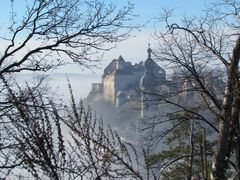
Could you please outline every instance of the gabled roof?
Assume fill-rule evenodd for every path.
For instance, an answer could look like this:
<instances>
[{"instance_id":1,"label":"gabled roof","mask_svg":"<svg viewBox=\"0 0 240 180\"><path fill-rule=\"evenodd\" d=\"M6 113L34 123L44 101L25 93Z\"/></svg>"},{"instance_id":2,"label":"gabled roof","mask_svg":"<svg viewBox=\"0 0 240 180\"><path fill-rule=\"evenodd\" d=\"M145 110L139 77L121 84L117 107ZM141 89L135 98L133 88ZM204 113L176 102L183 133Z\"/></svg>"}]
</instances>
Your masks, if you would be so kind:
<instances>
[{"instance_id":1,"label":"gabled roof","mask_svg":"<svg viewBox=\"0 0 240 180\"><path fill-rule=\"evenodd\" d=\"M121 55L120 55L118 59L113 59L109 65L104 69L104 73L102 77L104 78L105 76L113 73L116 69L116 64L119 63L125 63L125 61Z\"/></svg>"}]
</instances>

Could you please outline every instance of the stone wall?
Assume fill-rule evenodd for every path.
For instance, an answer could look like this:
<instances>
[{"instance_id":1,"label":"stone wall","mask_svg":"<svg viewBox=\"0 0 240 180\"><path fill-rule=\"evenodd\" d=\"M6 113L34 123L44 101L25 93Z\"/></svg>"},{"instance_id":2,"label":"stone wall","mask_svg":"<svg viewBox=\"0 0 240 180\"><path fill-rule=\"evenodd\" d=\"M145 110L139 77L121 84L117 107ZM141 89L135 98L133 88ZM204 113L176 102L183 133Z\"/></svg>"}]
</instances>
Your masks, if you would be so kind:
<instances>
[{"instance_id":1,"label":"stone wall","mask_svg":"<svg viewBox=\"0 0 240 180\"><path fill-rule=\"evenodd\" d=\"M91 85L91 89L90 93L103 93L103 87L102 83L92 83Z\"/></svg>"},{"instance_id":2,"label":"stone wall","mask_svg":"<svg viewBox=\"0 0 240 180\"><path fill-rule=\"evenodd\" d=\"M135 81L135 77L132 75L116 75L115 80L116 85L115 87L116 89L114 90L119 91L119 90L122 91L128 91L131 87L132 83L133 85Z\"/></svg>"},{"instance_id":3,"label":"stone wall","mask_svg":"<svg viewBox=\"0 0 240 180\"><path fill-rule=\"evenodd\" d=\"M115 104L115 77L112 73L111 75L107 75L103 80L103 98L108 101L113 102L111 103Z\"/></svg>"}]
</instances>

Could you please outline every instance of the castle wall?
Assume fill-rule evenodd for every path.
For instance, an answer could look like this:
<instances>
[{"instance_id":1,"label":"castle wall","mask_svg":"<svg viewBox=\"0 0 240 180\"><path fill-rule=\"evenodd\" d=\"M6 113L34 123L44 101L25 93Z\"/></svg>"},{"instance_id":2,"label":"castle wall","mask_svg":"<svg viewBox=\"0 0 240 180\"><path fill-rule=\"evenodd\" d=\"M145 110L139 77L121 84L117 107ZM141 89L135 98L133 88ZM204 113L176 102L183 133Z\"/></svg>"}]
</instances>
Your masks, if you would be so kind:
<instances>
[{"instance_id":1,"label":"castle wall","mask_svg":"<svg viewBox=\"0 0 240 180\"><path fill-rule=\"evenodd\" d=\"M110 101L114 104L115 104L116 100L116 94L119 90L120 91L126 92L132 89L136 90L138 88L140 80L140 74L136 76L136 74L126 74L122 75L110 74L112 75L108 75L103 78L103 95L104 99Z\"/></svg>"},{"instance_id":2,"label":"castle wall","mask_svg":"<svg viewBox=\"0 0 240 180\"><path fill-rule=\"evenodd\" d=\"M140 85L141 77L143 76L144 72L145 71L136 71L135 73L134 71L135 82L134 86L135 88L133 89L137 90L138 90L138 89Z\"/></svg>"},{"instance_id":3,"label":"castle wall","mask_svg":"<svg viewBox=\"0 0 240 180\"><path fill-rule=\"evenodd\" d=\"M132 75L117 75L115 80L116 84L115 89L116 87L116 91L126 91L130 89L132 84L135 82L135 77Z\"/></svg>"},{"instance_id":4,"label":"castle wall","mask_svg":"<svg viewBox=\"0 0 240 180\"><path fill-rule=\"evenodd\" d=\"M114 105L115 101L115 76L113 75L110 75L106 76L103 80L103 95L104 99L109 101L113 103Z\"/></svg>"},{"instance_id":5,"label":"castle wall","mask_svg":"<svg viewBox=\"0 0 240 180\"><path fill-rule=\"evenodd\" d=\"M102 93L103 91L103 87L102 83L92 83L91 85L91 89L90 93Z\"/></svg>"}]
</instances>

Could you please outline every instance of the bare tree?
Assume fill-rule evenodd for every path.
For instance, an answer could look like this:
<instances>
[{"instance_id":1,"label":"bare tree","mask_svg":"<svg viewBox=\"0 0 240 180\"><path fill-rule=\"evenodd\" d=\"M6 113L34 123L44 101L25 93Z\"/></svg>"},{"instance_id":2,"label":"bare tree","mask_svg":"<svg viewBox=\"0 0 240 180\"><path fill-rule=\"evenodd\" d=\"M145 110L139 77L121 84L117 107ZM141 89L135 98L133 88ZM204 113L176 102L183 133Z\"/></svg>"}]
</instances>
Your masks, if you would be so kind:
<instances>
[{"instance_id":1,"label":"bare tree","mask_svg":"<svg viewBox=\"0 0 240 180\"><path fill-rule=\"evenodd\" d=\"M72 152L83 164L88 165L88 169L82 170L83 166L79 165L79 161L74 165L73 169L78 172L83 172L82 174L86 177L93 179L102 179L100 178L115 179L127 178L138 179L145 179L141 172L139 162L141 159L138 154L136 148L130 143L126 141L121 139L119 135L109 127L104 127L103 121L92 114L91 109L85 110L81 101L78 106L74 99L72 95L71 102L71 107L68 112L67 119L63 121L70 129L70 133L72 138L74 142L77 146L72 146Z\"/></svg>"},{"instance_id":2,"label":"bare tree","mask_svg":"<svg viewBox=\"0 0 240 180\"><path fill-rule=\"evenodd\" d=\"M27 83L26 88L21 87L11 79L11 75L24 71L39 71L44 72L65 64L70 62L74 62L82 66L90 67L92 62L96 62L100 60L96 56L99 51L109 50L113 48L116 43L126 39L133 27L130 23L132 16L133 5L129 3L124 7L118 8L116 3L112 1L104 1L92 0L88 1L72 0L35 0L29 2L25 0L26 6L23 17L17 17L14 8L14 0L11 15L11 22L10 26L6 28L7 35L0 35L0 42L5 45L0 51L0 107L1 111L0 116L0 166L1 176L16 175L19 177L23 175L21 170L30 172L32 176L38 179L46 177L50 179L64 179L69 172L68 177L74 179L79 176L79 172L73 172L71 167L73 160L71 155L65 146L65 138L62 132L61 122L63 118L61 113L63 113L61 103L57 103L54 99L48 97L49 93L47 88L43 86L43 79L34 86ZM87 164L84 171L88 171L89 166Z\"/></svg>"},{"instance_id":3,"label":"bare tree","mask_svg":"<svg viewBox=\"0 0 240 180\"><path fill-rule=\"evenodd\" d=\"M184 17L182 23L170 23L171 11L166 11L160 20L167 26L166 32L157 32L156 36L160 42L157 54L160 60L169 62L178 72L182 72L182 76L178 76L178 80L182 78L189 85L188 92L194 92L198 98L198 111L202 107L206 108L209 115L205 116L193 110L186 104L161 96L162 100L175 106L186 112L190 112L195 116L206 122L213 129L218 133L217 144L212 164L212 179L227 179L226 172L230 169L229 165L231 160L234 162L237 174L239 171L239 110L240 105L239 96L239 58L240 51L239 20L239 11L240 5L238 1L232 0L222 0L207 10L203 16L190 18ZM216 81L215 85L211 79L215 76L210 77L208 71L209 67L222 70L224 77L222 81ZM219 84L223 84L223 88L220 88ZM197 104L191 104L196 107ZM216 75L213 80L217 79Z\"/></svg>"},{"instance_id":4,"label":"bare tree","mask_svg":"<svg viewBox=\"0 0 240 180\"><path fill-rule=\"evenodd\" d=\"M12 90L4 80L5 85L8 90L8 97L14 106L10 109L6 109L5 118L9 123L5 125L3 133L9 137L14 146L5 150L1 147L1 152L7 152L12 154L6 154L6 158L1 158L1 178L10 177L44 179L112 179L128 178L143 180L145 176L140 168L140 162L141 158L139 157L135 147L130 143L121 139L117 133L108 128L104 128L103 122L93 114L90 109L86 110L81 102L77 105L70 89L71 97L71 106L67 106L54 103L52 99L46 98L39 88L36 89L32 88Z\"/></svg>"},{"instance_id":5,"label":"bare tree","mask_svg":"<svg viewBox=\"0 0 240 180\"><path fill-rule=\"evenodd\" d=\"M133 6L129 4L122 9L117 9L117 5L112 2L93 0L89 1L69 0L49 0L45 1L35 0L32 2L26 3L25 16L19 20L16 19L13 12L12 23L9 28L10 33L6 36L1 35L1 43L5 43L5 48L1 50L0 67L1 75L8 73L19 72L24 70L35 71L45 71L62 64L69 62L68 59L78 63L84 66L88 66L93 57L89 58L98 50L108 50L114 47L114 43L118 42L127 38L132 27L129 23Z\"/></svg>"},{"instance_id":6,"label":"bare tree","mask_svg":"<svg viewBox=\"0 0 240 180\"><path fill-rule=\"evenodd\" d=\"M2 123L1 127L3 128L1 132L4 136L9 138L4 140L4 145L1 149L1 155L6 155L1 157L1 170L3 170L1 176L12 176L14 175L19 176L25 173L23 176L28 175L27 170L37 179L41 177L40 175L45 174L53 179L61 179L58 177L64 177L65 159L66 155L62 131L60 124L60 117L57 108L60 108L60 105L53 102L46 92L46 89L41 85L42 81L41 80L37 86L29 85L25 88L18 86L18 90L12 90L7 81L2 76L2 80L8 93L5 97L11 106L10 108L4 108L1 117Z\"/></svg>"}]
</instances>

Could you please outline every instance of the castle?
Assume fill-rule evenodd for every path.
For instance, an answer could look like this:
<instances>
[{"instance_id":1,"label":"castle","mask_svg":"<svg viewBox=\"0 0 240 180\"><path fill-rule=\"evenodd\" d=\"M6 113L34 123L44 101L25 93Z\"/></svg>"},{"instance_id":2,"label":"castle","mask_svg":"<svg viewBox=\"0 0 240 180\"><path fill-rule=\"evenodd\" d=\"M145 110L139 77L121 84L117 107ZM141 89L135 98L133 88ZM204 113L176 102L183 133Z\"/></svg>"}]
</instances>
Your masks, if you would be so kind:
<instances>
[{"instance_id":1,"label":"castle","mask_svg":"<svg viewBox=\"0 0 240 180\"><path fill-rule=\"evenodd\" d=\"M153 127L160 132L166 130L171 126L168 115L170 115L174 112L182 112L180 106L192 108L196 108L204 116L210 117L208 110L202 108L202 96L201 91L196 91L199 84L191 74L179 72L178 69L171 74L171 78L166 78L166 71L157 64L152 58L152 51L150 47L147 50L147 56L146 60L135 64L124 60L122 56L117 59L113 59L110 63L104 70L101 83L93 83L89 94L85 101L93 108L96 113L101 115L106 123L111 125L121 136L133 142L138 141L140 136L149 137L152 133L152 129L143 132L139 131L144 127L146 122L153 122L157 121L165 123L156 123L160 126ZM206 86L208 90L213 92L222 99L222 90L225 82L218 75L211 71L200 72L200 81ZM163 101L167 99L174 104Z\"/></svg>"},{"instance_id":2,"label":"castle","mask_svg":"<svg viewBox=\"0 0 240 180\"><path fill-rule=\"evenodd\" d=\"M169 91L169 83L166 79L166 74L165 70L158 65L152 58L151 55L152 51L149 46L147 51L148 55L147 59L144 62L142 61L133 65L132 63L124 60L122 56L117 59L113 59L111 63L105 68L102 77L102 83L93 83L88 98L91 99L99 100L99 99L111 102L115 107L119 107L123 105L128 102L133 101L141 100L142 102L147 99L147 95L141 92L158 92L160 91L165 92ZM142 111L141 116L143 116L143 109L147 109L145 108L148 107L147 102L141 104Z\"/></svg>"}]
</instances>

